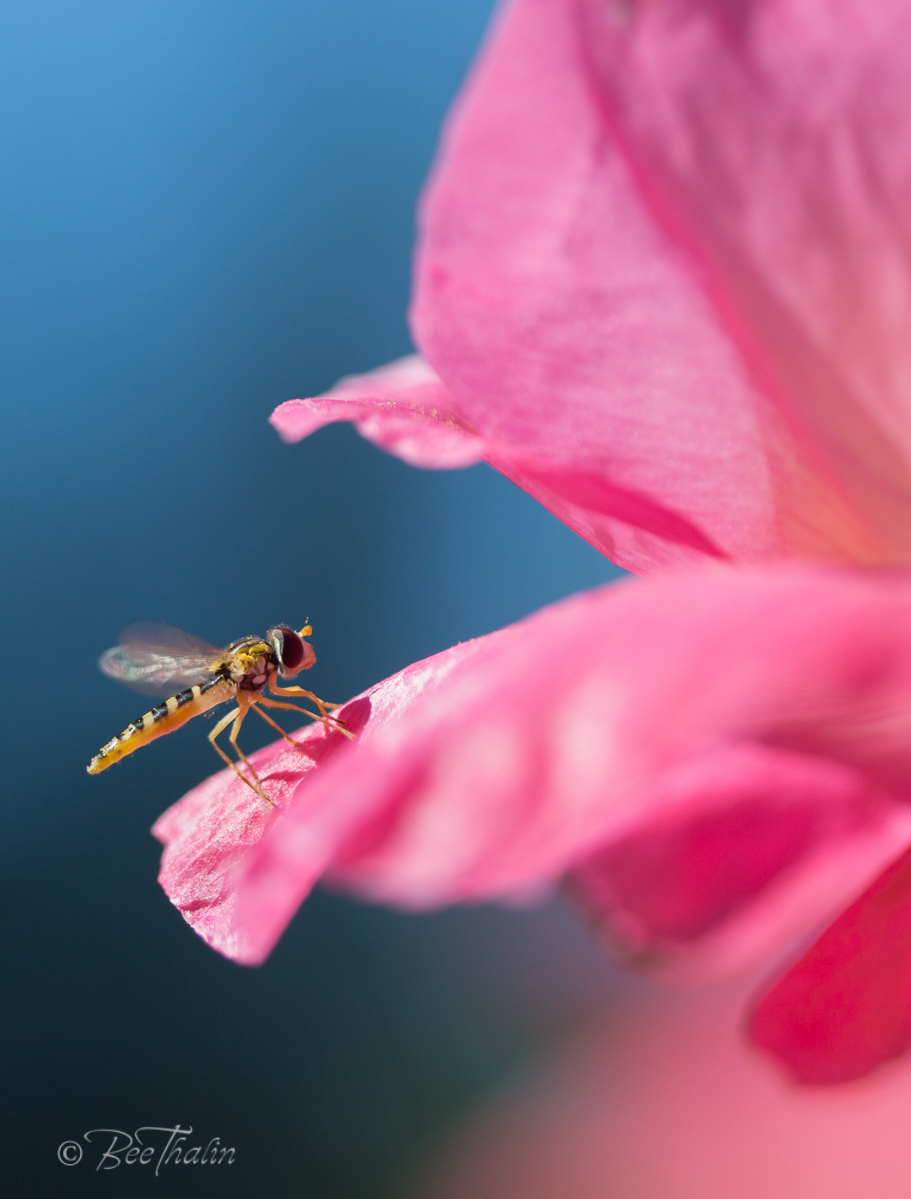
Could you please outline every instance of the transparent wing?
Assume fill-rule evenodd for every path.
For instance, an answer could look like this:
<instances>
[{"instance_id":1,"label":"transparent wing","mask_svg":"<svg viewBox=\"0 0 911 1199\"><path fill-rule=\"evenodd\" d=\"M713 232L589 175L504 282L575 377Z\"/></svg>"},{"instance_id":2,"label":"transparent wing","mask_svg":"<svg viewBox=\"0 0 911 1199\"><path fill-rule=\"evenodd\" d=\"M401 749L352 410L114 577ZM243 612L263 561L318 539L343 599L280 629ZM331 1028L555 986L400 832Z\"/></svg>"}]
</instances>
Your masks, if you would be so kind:
<instances>
[{"instance_id":1,"label":"transparent wing","mask_svg":"<svg viewBox=\"0 0 911 1199\"><path fill-rule=\"evenodd\" d=\"M99 667L107 675L143 694L164 699L181 690L211 678L211 667L224 660L226 651L167 624L152 622L141 622L127 626L121 633L118 645L104 653L99 660Z\"/></svg>"}]
</instances>

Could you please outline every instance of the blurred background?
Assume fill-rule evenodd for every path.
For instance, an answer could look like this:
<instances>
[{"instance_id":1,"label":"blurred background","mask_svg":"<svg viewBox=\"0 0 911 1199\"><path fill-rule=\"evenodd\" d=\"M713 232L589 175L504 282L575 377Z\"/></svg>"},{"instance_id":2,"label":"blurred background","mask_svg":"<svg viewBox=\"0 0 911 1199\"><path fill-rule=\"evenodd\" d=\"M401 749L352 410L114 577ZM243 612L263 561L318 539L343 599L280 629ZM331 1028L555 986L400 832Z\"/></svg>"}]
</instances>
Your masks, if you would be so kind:
<instances>
[{"instance_id":1,"label":"blurred background","mask_svg":"<svg viewBox=\"0 0 911 1199\"><path fill-rule=\"evenodd\" d=\"M0 395L3 409L2 538L5 668L0 863L3 987L2 1187L4 1196L158 1193L351 1199L403 1195L426 1152L458 1118L617 995L615 976L579 925L555 902L533 911L477 909L407 917L319 893L306 904L267 965L251 972L219 958L191 932L155 883L159 848L147 832L157 814L219 766L200 721L93 779L84 772L89 758L143 709L143 701L100 676L94 662L131 620L165 620L219 644L279 622L312 622L318 661L309 686L339 702L408 663L519 618L551 600L616 576L612 565L489 468L437 473L409 469L338 425L287 448L266 423L274 406L410 351L405 319L415 200L430 163L440 123L484 31L490 0L50 0L0 3ZM57 1163L57 1145L92 1128L182 1124L237 1148L234 1167L158 1178L124 1167L103 1175Z\"/></svg>"}]
</instances>

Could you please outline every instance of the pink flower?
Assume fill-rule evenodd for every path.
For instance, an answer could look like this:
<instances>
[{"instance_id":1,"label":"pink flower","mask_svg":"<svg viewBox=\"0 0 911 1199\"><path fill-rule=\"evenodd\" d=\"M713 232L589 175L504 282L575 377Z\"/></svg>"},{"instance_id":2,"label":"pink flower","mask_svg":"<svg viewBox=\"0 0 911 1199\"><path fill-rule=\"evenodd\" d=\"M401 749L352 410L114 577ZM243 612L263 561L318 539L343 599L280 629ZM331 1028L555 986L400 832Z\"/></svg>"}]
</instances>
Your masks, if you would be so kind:
<instances>
[{"instance_id":1,"label":"pink flower","mask_svg":"<svg viewBox=\"0 0 911 1199\"><path fill-rule=\"evenodd\" d=\"M911 5L897 0L518 0L504 9L449 121L422 211L412 319L415 338L432 368L412 360L344 384L324 399L285 403L272 419L283 436L294 440L329 420L354 419L366 436L418 465L456 466L485 457L613 559L637 573L711 556L750 561L788 553L884 565L911 561L911 271L911 76L907 68Z\"/></svg>"},{"instance_id":2,"label":"pink flower","mask_svg":"<svg viewBox=\"0 0 911 1199\"><path fill-rule=\"evenodd\" d=\"M192 926L217 949L247 964L263 961L309 889L321 878L368 899L410 908L523 895L572 870L571 887L601 922L615 950L668 981L699 981L760 961L839 909L911 841L911 575L796 565L772 568L703 567L650 581L632 581L572 598L508 628L416 664L350 702L339 714L359 736L356 744L317 725L298 733L298 747L271 746L253 759L275 807L270 810L229 771L202 783L160 819L154 831L166 845L160 881Z\"/></svg>"},{"instance_id":3,"label":"pink flower","mask_svg":"<svg viewBox=\"0 0 911 1199\"><path fill-rule=\"evenodd\" d=\"M453 468L486 459L620 564L642 573L676 567L672 576L577 597L503 631L417 664L349 703L342 715L359 734L356 746L314 727L257 757L274 810L225 773L205 782L159 820L165 889L195 928L222 952L250 963L262 961L317 878L406 908L524 894L564 876L620 954L667 979L702 980L782 952L873 887L754 1009L753 1036L808 1082L852 1078L902 1050L911 1034L911 940L887 940L911 882L907 868L874 880L911 841L911 577L894 568L911 563L911 223L911 80L905 62L911 7L893 0L870 7L857 0L702 0L517 0L504 9L451 119L423 207L412 323L422 354L277 410L272 422L291 441L332 420L353 420L365 436L416 465ZM753 566L792 556L852 564Z\"/></svg>"}]
</instances>

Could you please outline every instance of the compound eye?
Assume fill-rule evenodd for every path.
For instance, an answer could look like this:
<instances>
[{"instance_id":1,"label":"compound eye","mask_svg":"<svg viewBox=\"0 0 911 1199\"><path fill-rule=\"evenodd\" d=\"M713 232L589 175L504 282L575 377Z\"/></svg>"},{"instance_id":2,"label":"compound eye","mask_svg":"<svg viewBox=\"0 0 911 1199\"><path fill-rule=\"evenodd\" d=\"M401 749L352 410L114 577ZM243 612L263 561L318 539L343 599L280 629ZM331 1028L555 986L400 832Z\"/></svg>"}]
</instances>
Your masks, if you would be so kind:
<instances>
[{"instance_id":1,"label":"compound eye","mask_svg":"<svg viewBox=\"0 0 911 1199\"><path fill-rule=\"evenodd\" d=\"M286 676L297 673L315 662L315 655L310 645L293 630L284 625L270 630L269 638L278 661L280 673Z\"/></svg>"}]
</instances>

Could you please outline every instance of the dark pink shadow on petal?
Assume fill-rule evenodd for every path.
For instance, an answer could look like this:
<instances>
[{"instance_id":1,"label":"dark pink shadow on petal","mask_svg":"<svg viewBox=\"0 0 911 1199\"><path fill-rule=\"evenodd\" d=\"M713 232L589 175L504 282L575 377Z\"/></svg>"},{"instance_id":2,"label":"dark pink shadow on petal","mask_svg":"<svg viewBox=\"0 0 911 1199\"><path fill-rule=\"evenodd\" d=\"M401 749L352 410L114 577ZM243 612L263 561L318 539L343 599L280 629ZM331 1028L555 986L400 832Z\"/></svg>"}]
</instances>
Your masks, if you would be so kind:
<instances>
[{"instance_id":1,"label":"dark pink shadow on petal","mask_svg":"<svg viewBox=\"0 0 911 1199\"><path fill-rule=\"evenodd\" d=\"M651 817L608 843L572 870L567 881L569 893L606 933L616 950L650 957L689 948L739 919L787 876L794 882L824 848L837 852L880 818L880 801L857 771L812 756L746 743L719 747L670 770L652 784Z\"/></svg>"},{"instance_id":2,"label":"dark pink shadow on petal","mask_svg":"<svg viewBox=\"0 0 911 1199\"><path fill-rule=\"evenodd\" d=\"M728 559L728 555L716 545L693 523L642 493L616 486L598 474L574 471L570 472L546 471L520 466L513 468L507 463L491 458L492 465L523 486L522 479L530 479L558 497L579 507L620 521L658 536L670 542L682 545L718 559Z\"/></svg>"},{"instance_id":3,"label":"dark pink shadow on petal","mask_svg":"<svg viewBox=\"0 0 911 1199\"><path fill-rule=\"evenodd\" d=\"M678 941L696 940L750 901L782 871L805 855L818 841L824 820L818 804L781 810L771 805L765 796L724 810L693 815L686 813L668 826L635 833L602 852L574 874L574 889L595 911L616 908L635 920L650 938Z\"/></svg>"},{"instance_id":4,"label":"dark pink shadow on petal","mask_svg":"<svg viewBox=\"0 0 911 1199\"><path fill-rule=\"evenodd\" d=\"M372 704L369 696L362 696L350 701L335 713L336 718L344 724L350 733L357 734L362 730L369 720L372 710ZM336 734L340 743L344 734Z\"/></svg>"},{"instance_id":5,"label":"dark pink shadow on petal","mask_svg":"<svg viewBox=\"0 0 911 1199\"><path fill-rule=\"evenodd\" d=\"M859 1079L877 1066L901 1055L911 1042L911 852L910 848L826 930L805 955L756 1003L748 1023L753 1043L778 1058L801 1083L824 1085Z\"/></svg>"}]
</instances>

